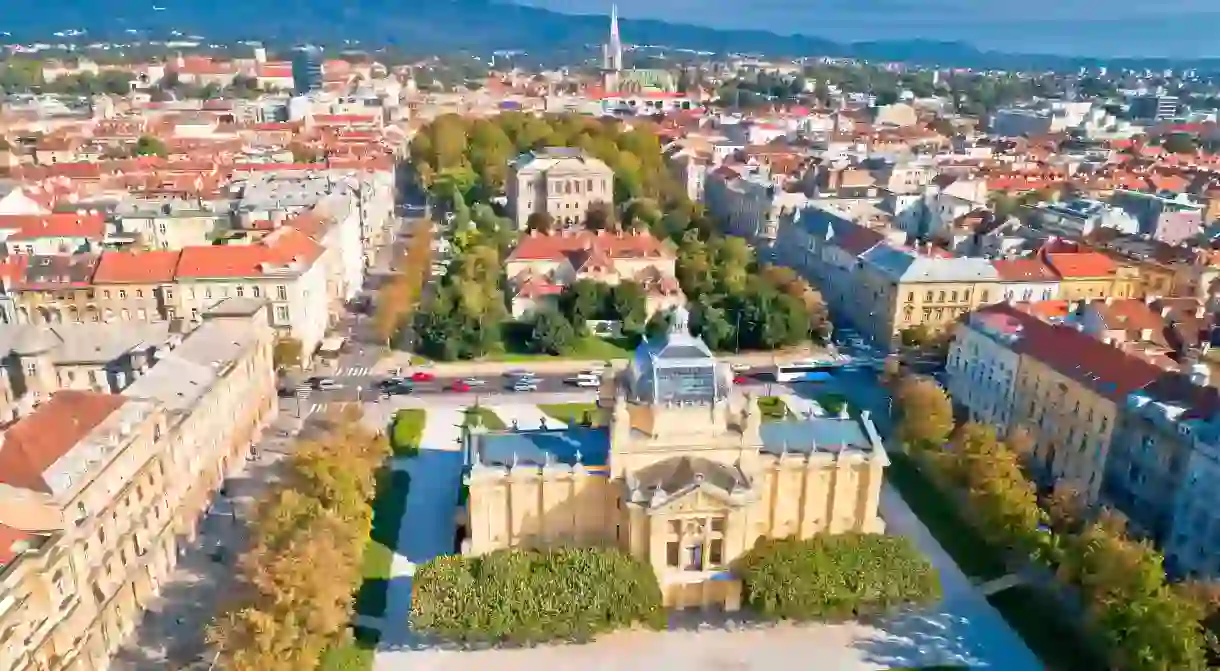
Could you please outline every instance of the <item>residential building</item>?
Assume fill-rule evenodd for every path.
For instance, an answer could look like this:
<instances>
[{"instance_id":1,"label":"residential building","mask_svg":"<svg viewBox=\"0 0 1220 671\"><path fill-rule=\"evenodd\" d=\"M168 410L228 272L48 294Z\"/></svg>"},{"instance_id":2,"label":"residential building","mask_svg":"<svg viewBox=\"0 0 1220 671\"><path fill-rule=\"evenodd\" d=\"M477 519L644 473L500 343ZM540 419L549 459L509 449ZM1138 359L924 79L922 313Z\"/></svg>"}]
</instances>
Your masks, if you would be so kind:
<instances>
[{"instance_id":1,"label":"residential building","mask_svg":"<svg viewBox=\"0 0 1220 671\"><path fill-rule=\"evenodd\" d=\"M1060 278L1051 268L1037 258L998 259L992 263L1001 283L1001 299L1005 301L1042 301L1056 298L1060 292Z\"/></svg>"},{"instance_id":2,"label":"residential building","mask_svg":"<svg viewBox=\"0 0 1220 671\"><path fill-rule=\"evenodd\" d=\"M181 256L180 251L157 251L137 252L116 251L102 253L92 276L93 305L104 322L136 320L140 322L170 320L183 316L177 312L176 283L175 276ZM80 319L95 321L86 312Z\"/></svg>"},{"instance_id":3,"label":"residential building","mask_svg":"<svg viewBox=\"0 0 1220 671\"><path fill-rule=\"evenodd\" d=\"M510 547L543 547L562 543L603 544L618 547L654 568L666 607L740 609L742 584L726 569L760 539L847 532L882 533L885 524L876 512L888 456L866 412L857 420L847 415L763 423L754 395L733 395L729 368L716 360L703 342L688 333L686 311L678 310L668 336L641 345L629 365L604 372L599 402L600 426L493 432L475 425L464 438L469 493L461 522L463 554L479 555Z\"/></svg>"},{"instance_id":4,"label":"residential building","mask_svg":"<svg viewBox=\"0 0 1220 671\"><path fill-rule=\"evenodd\" d=\"M1186 194L1158 193L1150 193L1125 189L1116 189L1111 196L1111 203L1124 210L1137 220L1139 224L1138 233L1171 245L1176 245L1195 237L1202 231L1204 223L1202 216L1204 206Z\"/></svg>"},{"instance_id":5,"label":"residential building","mask_svg":"<svg viewBox=\"0 0 1220 671\"><path fill-rule=\"evenodd\" d=\"M1052 239L1050 243L1039 250L1037 258L1051 269L1059 278L1059 299L1071 301L1075 300L1103 298L1111 296L1122 298L1135 296L1139 287L1138 271L1122 266L1104 254Z\"/></svg>"},{"instance_id":6,"label":"residential building","mask_svg":"<svg viewBox=\"0 0 1220 671\"><path fill-rule=\"evenodd\" d=\"M946 362L947 388L955 405L965 410L969 420L995 426L1002 434L1010 428L1020 355L1011 348L1021 330L1021 321L1008 315L1006 311L985 307L967 316L955 329Z\"/></svg>"},{"instance_id":7,"label":"residential building","mask_svg":"<svg viewBox=\"0 0 1220 671\"><path fill-rule=\"evenodd\" d=\"M1177 116L1180 108L1180 101L1177 96L1148 94L1137 96L1132 98L1129 105L1129 116L1133 119L1160 121L1171 119Z\"/></svg>"},{"instance_id":8,"label":"residential building","mask_svg":"<svg viewBox=\"0 0 1220 671\"><path fill-rule=\"evenodd\" d=\"M33 215L0 215L0 236L3 240L6 255L44 255L85 253L99 250L105 234L105 216L96 212L71 212Z\"/></svg>"},{"instance_id":9,"label":"residential building","mask_svg":"<svg viewBox=\"0 0 1220 671\"><path fill-rule=\"evenodd\" d=\"M1140 223L1124 210L1099 201L1087 199L1075 199L1070 201L1042 203L1031 208L1034 219L1042 228L1055 235L1077 238L1081 238L1091 235L1099 228L1109 228L1120 234L1134 235L1140 233Z\"/></svg>"},{"instance_id":10,"label":"residential building","mask_svg":"<svg viewBox=\"0 0 1220 671\"><path fill-rule=\"evenodd\" d=\"M233 228L233 217L227 207L218 207L216 203L197 201L153 201L138 199L126 199L117 205L106 237L119 245L126 245L138 249L167 250L179 250L185 247L210 244L226 231Z\"/></svg>"},{"instance_id":11,"label":"residential building","mask_svg":"<svg viewBox=\"0 0 1220 671\"><path fill-rule=\"evenodd\" d=\"M860 255L856 288L846 303L849 317L861 334L883 347L891 347L899 341L902 332L918 327L935 334L955 323L959 318L980 306L1001 301L1000 275L988 260L979 258L942 256L880 243Z\"/></svg>"},{"instance_id":12,"label":"residential building","mask_svg":"<svg viewBox=\"0 0 1220 671\"><path fill-rule=\"evenodd\" d=\"M1012 349L1021 356L1010 424L1024 428L1035 441L1037 472L1040 482L1045 485L1064 483L1073 487L1090 503L1098 500L1111 438L1128 395L1148 385L1164 372L1163 368L1143 358L1095 338L1075 324L1051 324L1005 304L992 309L1011 318L1016 325Z\"/></svg>"},{"instance_id":13,"label":"residential building","mask_svg":"<svg viewBox=\"0 0 1220 671\"><path fill-rule=\"evenodd\" d=\"M125 395L73 390L59 391L31 414L5 429L0 449L0 601L9 606L0 611L0 630L7 644L0 646L0 669L109 669L109 656L135 630L143 609L151 606L187 544L193 541L200 518L225 479L242 467L250 446L276 411L270 332L263 315L247 313L244 317L224 316L203 326Z\"/></svg>"},{"instance_id":14,"label":"residential building","mask_svg":"<svg viewBox=\"0 0 1220 671\"><path fill-rule=\"evenodd\" d=\"M1185 490L1206 506L1211 495L1187 483L1191 462L1196 464L1196 476L1205 471L1194 455L1198 441L1209 435L1206 426L1215 419L1220 406L1217 390L1209 385L1210 374L1206 366L1197 366L1187 373L1168 372L1128 396L1110 447L1101 490L1101 502L1124 513L1132 531L1156 541L1172 553L1175 558L1166 560L1171 570L1200 571L1207 575L1220 574L1220 565L1215 565L1213 551L1220 539L1210 540L1210 524L1196 525L1199 514L1194 503L1188 504L1180 524L1176 520L1179 496ZM1198 556L1201 548L1207 556ZM1209 510L1204 517L1213 517Z\"/></svg>"},{"instance_id":15,"label":"residential building","mask_svg":"<svg viewBox=\"0 0 1220 671\"><path fill-rule=\"evenodd\" d=\"M671 249L646 231L620 233L582 231L545 234L534 231L522 237L505 262L511 300L511 312L515 318L522 318L545 305L553 306L555 298L569 285L581 279L591 280L614 286L626 280L640 283L647 296L647 311L650 316L657 311L685 305L686 301L676 278L676 257Z\"/></svg>"},{"instance_id":16,"label":"residential building","mask_svg":"<svg viewBox=\"0 0 1220 671\"><path fill-rule=\"evenodd\" d=\"M536 213L546 213L559 226L573 226L583 222L591 205L597 201L613 208L614 196L614 172L602 161L585 155L581 150L564 148L547 148L542 150L524 154L510 165L507 193L509 215L519 229L524 228L530 215Z\"/></svg>"},{"instance_id":17,"label":"residential building","mask_svg":"<svg viewBox=\"0 0 1220 671\"><path fill-rule=\"evenodd\" d=\"M760 243L768 244L776 240L781 219L805 206L809 198L802 193L786 191L764 170L742 174L730 167L722 167L710 173L705 188L705 196L708 213L722 223L726 232Z\"/></svg>"},{"instance_id":18,"label":"residential building","mask_svg":"<svg viewBox=\"0 0 1220 671\"><path fill-rule=\"evenodd\" d=\"M58 323L68 321L98 321L104 316L96 302L92 280L100 255L94 254L57 255L22 256L5 288L13 295L17 323Z\"/></svg>"}]
</instances>

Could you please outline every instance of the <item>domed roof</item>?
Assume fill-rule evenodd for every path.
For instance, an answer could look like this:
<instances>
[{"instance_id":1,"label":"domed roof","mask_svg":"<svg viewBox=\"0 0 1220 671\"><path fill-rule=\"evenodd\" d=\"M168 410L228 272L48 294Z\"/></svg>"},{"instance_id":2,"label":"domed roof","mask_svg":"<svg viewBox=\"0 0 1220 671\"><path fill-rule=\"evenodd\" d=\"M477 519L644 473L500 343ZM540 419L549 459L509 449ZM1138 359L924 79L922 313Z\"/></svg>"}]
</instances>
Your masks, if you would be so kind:
<instances>
[{"instance_id":1,"label":"domed roof","mask_svg":"<svg viewBox=\"0 0 1220 671\"><path fill-rule=\"evenodd\" d=\"M31 356L44 353L56 348L61 344L61 339L47 326L31 326L18 336L13 345L13 351L21 356Z\"/></svg>"},{"instance_id":2,"label":"domed roof","mask_svg":"<svg viewBox=\"0 0 1220 671\"><path fill-rule=\"evenodd\" d=\"M669 330L664 337L650 340L646 339L637 347L626 376L629 388L635 400L648 403L698 401L711 401L725 396L728 387L719 378L717 360L703 340L689 333L689 313L681 306L669 310Z\"/></svg>"}]
</instances>

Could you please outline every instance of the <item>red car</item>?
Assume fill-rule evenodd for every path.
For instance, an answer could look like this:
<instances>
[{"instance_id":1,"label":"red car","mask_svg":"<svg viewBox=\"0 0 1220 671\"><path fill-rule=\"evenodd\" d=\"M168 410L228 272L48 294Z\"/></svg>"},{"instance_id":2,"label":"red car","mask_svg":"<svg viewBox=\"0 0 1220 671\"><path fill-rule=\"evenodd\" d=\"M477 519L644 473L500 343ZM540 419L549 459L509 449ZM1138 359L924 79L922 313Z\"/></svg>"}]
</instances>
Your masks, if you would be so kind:
<instances>
[{"instance_id":1,"label":"red car","mask_svg":"<svg viewBox=\"0 0 1220 671\"><path fill-rule=\"evenodd\" d=\"M452 383L451 387L452 391L459 392L467 392L471 390L471 386L468 384L460 380L457 380Z\"/></svg>"},{"instance_id":2,"label":"red car","mask_svg":"<svg viewBox=\"0 0 1220 671\"><path fill-rule=\"evenodd\" d=\"M425 371L417 371L410 376L410 379L414 382L429 382L434 381L435 377L433 374Z\"/></svg>"},{"instance_id":3,"label":"red car","mask_svg":"<svg viewBox=\"0 0 1220 671\"><path fill-rule=\"evenodd\" d=\"M742 375L738 375L733 378L733 384L738 385L742 385L748 383L747 377Z\"/></svg>"}]
</instances>

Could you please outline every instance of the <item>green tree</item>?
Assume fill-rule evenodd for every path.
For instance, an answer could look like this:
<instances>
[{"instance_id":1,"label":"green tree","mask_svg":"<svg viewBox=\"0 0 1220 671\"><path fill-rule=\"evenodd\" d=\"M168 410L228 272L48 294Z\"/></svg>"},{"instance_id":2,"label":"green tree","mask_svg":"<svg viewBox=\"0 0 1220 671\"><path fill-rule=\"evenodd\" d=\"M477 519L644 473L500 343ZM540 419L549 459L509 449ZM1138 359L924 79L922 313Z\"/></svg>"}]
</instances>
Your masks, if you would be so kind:
<instances>
[{"instance_id":1,"label":"green tree","mask_svg":"<svg viewBox=\"0 0 1220 671\"><path fill-rule=\"evenodd\" d=\"M613 207L609 204L603 201L595 201L589 204L585 217L584 226L586 229L594 231L605 230L611 230L617 227L617 223L615 219Z\"/></svg>"},{"instance_id":2,"label":"green tree","mask_svg":"<svg viewBox=\"0 0 1220 671\"><path fill-rule=\"evenodd\" d=\"M148 135L139 136L132 153L137 156L155 156L165 158L168 154L168 150L164 141L154 136Z\"/></svg>"},{"instance_id":3,"label":"green tree","mask_svg":"<svg viewBox=\"0 0 1220 671\"><path fill-rule=\"evenodd\" d=\"M533 212L527 217L526 224L526 230L531 232L536 231L543 234L550 234L554 229L554 219L548 212Z\"/></svg>"},{"instance_id":4,"label":"green tree","mask_svg":"<svg viewBox=\"0 0 1220 671\"><path fill-rule=\"evenodd\" d=\"M587 320L599 318L603 313L609 294L609 288L603 283L587 279L579 279L564 289L558 298L558 307L560 312L573 327L579 332L584 332Z\"/></svg>"},{"instance_id":5,"label":"green tree","mask_svg":"<svg viewBox=\"0 0 1220 671\"><path fill-rule=\"evenodd\" d=\"M622 325L622 331L627 334L637 334L642 332L645 326L647 318L647 293L639 283L632 281L623 281L611 289L609 300L609 313L611 317L620 321Z\"/></svg>"},{"instance_id":6,"label":"green tree","mask_svg":"<svg viewBox=\"0 0 1220 671\"><path fill-rule=\"evenodd\" d=\"M1198 147L1196 138L1190 134L1182 133L1175 133L1167 136L1163 139L1162 146L1165 151L1176 154L1188 154L1195 153Z\"/></svg>"},{"instance_id":7,"label":"green tree","mask_svg":"<svg viewBox=\"0 0 1220 671\"><path fill-rule=\"evenodd\" d=\"M908 377L900 383L895 395L894 406L898 416L897 434L903 442L916 449L938 449L954 428L952 405L943 388L930 378L922 377Z\"/></svg>"},{"instance_id":8,"label":"green tree","mask_svg":"<svg viewBox=\"0 0 1220 671\"><path fill-rule=\"evenodd\" d=\"M562 355L571 347L577 336L576 328L566 318L556 310L542 309L534 316L531 342L538 352L558 355Z\"/></svg>"},{"instance_id":9,"label":"green tree","mask_svg":"<svg viewBox=\"0 0 1220 671\"><path fill-rule=\"evenodd\" d=\"M658 310L651 315L645 325L645 335L649 340L662 339L672 326L672 316L670 312Z\"/></svg>"}]
</instances>

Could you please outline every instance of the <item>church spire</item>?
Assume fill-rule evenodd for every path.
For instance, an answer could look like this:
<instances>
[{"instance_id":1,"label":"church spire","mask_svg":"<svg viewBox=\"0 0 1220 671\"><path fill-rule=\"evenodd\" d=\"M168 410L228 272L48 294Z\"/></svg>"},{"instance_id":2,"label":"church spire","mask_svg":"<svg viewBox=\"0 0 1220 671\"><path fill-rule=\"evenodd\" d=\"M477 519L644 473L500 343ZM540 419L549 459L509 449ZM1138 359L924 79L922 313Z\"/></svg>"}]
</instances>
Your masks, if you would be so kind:
<instances>
[{"instance_id":1,"label":"church spire","mask_svg":"<svg viewBox=\"0 0 1220 671\"><path fill-rule=\"evenodd\" d=\"M618 19L617 4L611 6L610 24L609 41L607 45L607 56L606 69L617 72L622 69L622 45Z\"/></svg>"}]
</instances>

